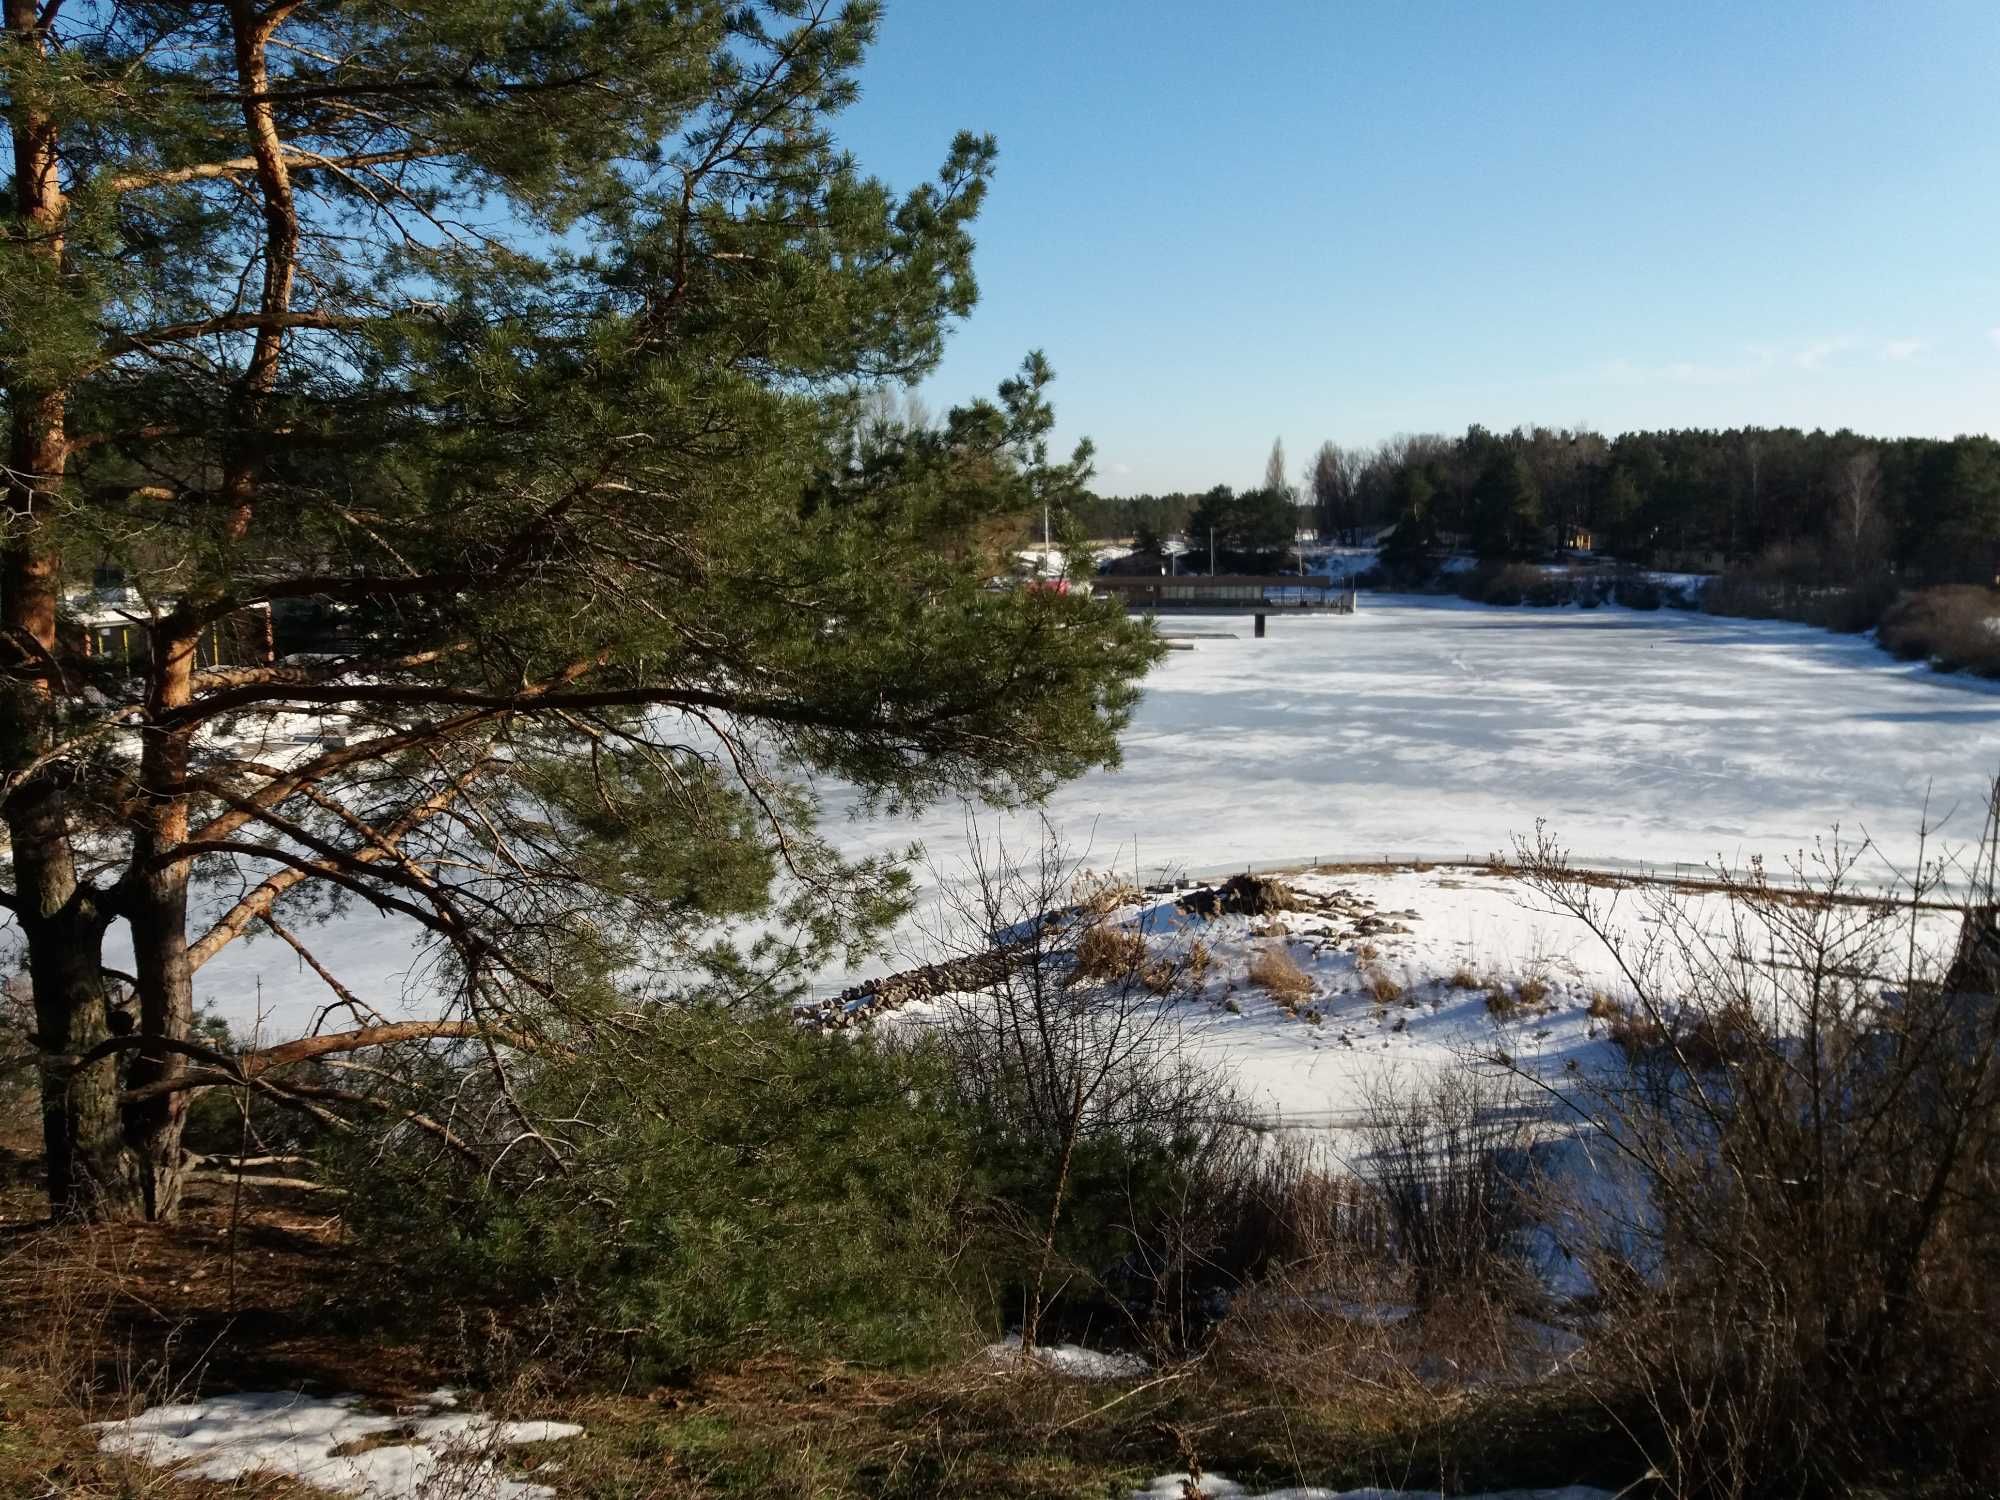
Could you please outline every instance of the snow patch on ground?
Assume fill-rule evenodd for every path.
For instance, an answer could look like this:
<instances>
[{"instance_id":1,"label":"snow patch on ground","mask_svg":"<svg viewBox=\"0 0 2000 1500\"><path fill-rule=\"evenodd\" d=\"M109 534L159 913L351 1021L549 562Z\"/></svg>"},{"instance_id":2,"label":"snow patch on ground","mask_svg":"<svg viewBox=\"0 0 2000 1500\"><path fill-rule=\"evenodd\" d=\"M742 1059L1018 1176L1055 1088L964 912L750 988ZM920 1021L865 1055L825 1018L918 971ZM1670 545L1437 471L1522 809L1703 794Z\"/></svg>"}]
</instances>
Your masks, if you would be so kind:
<instances>
[{"instance_id":1,"label":"snow patch on ground","mask_svg":"<svg viewBox=\"0 0 2000 1500\"><path fill-rule=\"evenodd\" d=\"M477 1413L451 1411L457 1400L451 1391L438 1391L413 1415L390 1415L370 1410L359 1396L312 1397L293 1392L231 1394L193 1403L156 1407L127 1420L94 1424L102 1451L133 1456L155 1467L174 1467L179 1478L232 1481L259 1474L284 1475L355 1500L413 1500L417 1497L448 1493L455 1500L554 1500L551 1488L505 1476L492 1458L501 1448L578 1437L584 1429L573 1424L545 1421L499 1422Z\"/></svg>"},{"instance_id":2,"label":"snow patch on ground","mask_svg":"<svg viewBox=\"0 0 2000 1500\"><path fill-rule=\"evenodd\" d=\"M1395 1490L1371 1487L1341 1491L1315 1486L1281 1488L1254 1494L1220 1474L1204 1473L1197 1487L1190 1485L1191 1475L1184 1472L1160 1476L1143 1489L1133 1493L1133 1500L1185 1500L1192 1495L1207 1500L1443 1500L1440 1492ZM1615 1500L1610 1492L1587 1486L1569 1486L1551 1489L1518 1489L1461 1496L1457 1500Z\"/></svg>"},{"instance_id":3,"label":"snow patch on ground","mask_svg":"<svg viewBox=\"0 0 2000 1500\"><path fill-rule=\"evenodd\" d=\"M1096 1351L1070 1344L1038 1344L1029 1357L1045 1368L1074 1379L1096 1381L1138 1378L1151 1372L1152 1366L1137 1354ZM987 1346L983 1352L988 1359L1005 1362L1019 1362L1022 1356L1020 1335L1010 1335L1001 1342Z\"/></svg>"}]
</instances>

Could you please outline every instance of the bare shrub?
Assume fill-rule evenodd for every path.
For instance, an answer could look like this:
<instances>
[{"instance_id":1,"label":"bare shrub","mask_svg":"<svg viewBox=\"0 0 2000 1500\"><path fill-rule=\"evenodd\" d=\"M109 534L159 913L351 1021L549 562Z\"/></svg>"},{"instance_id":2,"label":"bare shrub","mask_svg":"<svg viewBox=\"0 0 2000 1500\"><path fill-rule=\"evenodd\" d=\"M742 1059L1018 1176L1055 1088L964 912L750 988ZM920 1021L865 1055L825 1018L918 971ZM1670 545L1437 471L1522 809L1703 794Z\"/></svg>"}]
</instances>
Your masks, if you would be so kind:
<instances>
[{"instance_id":1,"label":"bare shrub","mask_svg":"<svg viewBox=\"0 0 2000 1500\"><path fill-rule=\"evenodd\" d=\"M1182 1030L1193 1013L1192 961L1165 942L1150 946L1142 933L1112 927L1066 897L1076 889L1076 867L1045 820L1038 847L1025 858L1011 857L1003 844L972 838L968 879L940 881L955 897L935 940L944 946L986 943L990 934L1010 933L1009 960L982 994L956 994L938 1031L949 1065L954 1106L974 1125L977 1154L999 1231L1017 1247L1022 1349L1034 1349L1046 1307L1058 1287L1073 1299L1089 1288L1108 1290L1102 1277L1115 1245L1128 1246L1144 1226L1116 1223L1115 1203L1137 1194L1150 1206L1171 1198L1229 1138L1223 1124L1241 1115L1224 1082L1181 1054Z\"/></svg>"},{"instance_id":2,"label":"bare shrub","mask_svg":"<svg viewBox=\"0 0 2000 1500\"><path fill-rule=\"evenodd\" d=\"M1989 677L2000 676L2000 636L1991 623L2000 616L2000 591L1969 585L1929 589L1901 597L1882 617L1878 635L1882 645L1904 660L1927 660L1943 670L1965 670Z\"/></svg>"},{"instance_id":3,"label":"bare shrub","mask_svg":"<svg viewBox=\"0 0 2000 1500\"><path fill-rule=\"evenodd\" d=\"M1411 1270L1411 1296L1420 1306L1464 1291L1509 1292L1525 1288L1518 1241L1527 1221L1519 1174L1532 1138L1524 1119L1522 1092L1512 1079L1479 1073L1468 1067L1413 1086L1391 1076L1376 1079L1364 1093L1363 1153L1354 1168L1385 1205L1396 1255Z\"/></svg>"},{"instance_id":4,"label":"bare shrub","mask_svg":"<svg viewBox=\"0 0 2000 1500\"><path fill-rule=\"evenodd\" d=\"M1465 1073L1406 1086L1391 1077L1370 1087L1356 1154L1344 1171L1330 1171L1322 1157L1282 1148L1269 1153L1256 1210L1238 1214L1243 1227L1265 1253L1217 1331L1209 1355L1220 1367L1301 1398L1321 1400L1360 1395L1372 1406L1386 1400L1405 1411L1456 1399L1481 1381L1529 1377L1535 1350L1520 1337L1519 1310L1534 1291L1520 1253L1527 1205L1521 1181L1529 1135L1510 1079Z\"/></svg>"},{"instance_id":5,"label":"bare shrub","mask_svg":"<svg viewBox=\"0 0 2000 1500\"><path fill-rule=\"evenodd\" d=\"M1628 1073L1585 1083L1571 1099L1600 1151L1615 1159L1632 1192L1610 1192L1601 1173L1576 1187L1567 1235L1595 1282L1600 1306L1591 1376L1601 1400L1630 1414L1628 1425L1672 1494L1719 1495L1832 1492L1917 1470L1954 1486L1990 1480L2000 1456L1991 1421L2000 1386L2000 1000L1946 983L1938 908L1956 880L1967 927L1993 902L2000 794L1969 862L1923 850L1899 899L1884 899L1856 877L1865 849L1828 842L1779 882L1759 866L1717 872L1718 895L1659 888L1646 892L1648 936L1633 940L1611 915L1624 893L1580 882L1545 832L1523 850L1525 878L1557 908L1584 922L1614 956L1634 1000L1609 1022L1635 1059Z\"/></svg>"},{"instance_id":6,"label":"bare shrub","mask_svg":"<svg viewBox=\"0 0 2000 1500\"><path fill-rule=\"evenodd\" d=\"M1612 1019L1607 1033L1611 1041L1620 1048L1629 1062L1636 1063L1650 1057L1666 1048L1670 1034L1664 1024L1650 1017L1624 1011Z\"/></svg>"}]
</instances>

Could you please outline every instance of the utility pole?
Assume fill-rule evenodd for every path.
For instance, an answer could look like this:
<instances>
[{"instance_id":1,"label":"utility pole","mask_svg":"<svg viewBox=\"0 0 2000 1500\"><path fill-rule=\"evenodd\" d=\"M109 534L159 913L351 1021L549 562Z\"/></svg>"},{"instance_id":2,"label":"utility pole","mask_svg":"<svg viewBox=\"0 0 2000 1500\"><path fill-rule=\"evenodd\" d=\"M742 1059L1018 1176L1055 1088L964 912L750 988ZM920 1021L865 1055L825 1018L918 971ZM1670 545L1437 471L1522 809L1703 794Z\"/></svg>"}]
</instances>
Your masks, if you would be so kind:
<instances>
[{"instance_id":1,"label":"utility pole","mask_svg":"<svg viewBox=\"0 0 2000 1500\"><path fill-rule=\"evenodd\" d=\"M1214 529L1212 526L1209 533L1210 569L1210 577L1216 576Z\"/></svg>"}]
</instances>

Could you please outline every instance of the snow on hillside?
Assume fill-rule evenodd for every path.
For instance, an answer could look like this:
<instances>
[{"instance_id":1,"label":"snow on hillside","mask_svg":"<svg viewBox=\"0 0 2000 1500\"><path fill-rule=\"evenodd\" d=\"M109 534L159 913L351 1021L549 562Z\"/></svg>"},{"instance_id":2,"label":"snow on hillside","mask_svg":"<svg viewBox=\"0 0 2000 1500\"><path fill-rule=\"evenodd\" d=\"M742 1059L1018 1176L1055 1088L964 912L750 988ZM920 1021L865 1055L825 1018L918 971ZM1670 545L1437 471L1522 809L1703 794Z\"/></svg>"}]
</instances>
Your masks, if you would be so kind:
<instances>
[{"instance_id":1,"label":"snow on hillside","mask_svg":"<svg viewBox=\"0 0 2000 1500\"><path fill-rule=\"evenodd\" d=\"M1285 878L1309 908L1277 917L1191 917L1170 898L1153 898L1115 910L1107 920L1140 932L1163 954L1201 941L1210 955L1198 997L1184 1006L1178 1033L1185 1051L1227 1075L1255 1115L1284 1130L1337 1132L1358 1124L1372 1087L1388 1078L1407 1085L1470 1066L1496 1071L1517 1070L1560 1091L1568 1082L1623 1065L1603 1011L1604 1004L1629 1005L1633 988L1612 951L1582 924L1517 879L1466 866L1313 872ZM1657 891L1631 886L1608 906L1612 936L1632 955L1658 932ZM1289 956L1311 983L1311 993L1281 1000L1250 976L1259 954L1274 948ZM1919 958L1934 964L1948 958L1959 932L1956 914L1935 911L1918 923ZM1727 902L1715 893L1676 893L1691 921L1711 933L1726 929ZM921 1021L952 1004L981 1003L972 996L906 1007L906 1020Z\"/></svg>"}]
</instances>

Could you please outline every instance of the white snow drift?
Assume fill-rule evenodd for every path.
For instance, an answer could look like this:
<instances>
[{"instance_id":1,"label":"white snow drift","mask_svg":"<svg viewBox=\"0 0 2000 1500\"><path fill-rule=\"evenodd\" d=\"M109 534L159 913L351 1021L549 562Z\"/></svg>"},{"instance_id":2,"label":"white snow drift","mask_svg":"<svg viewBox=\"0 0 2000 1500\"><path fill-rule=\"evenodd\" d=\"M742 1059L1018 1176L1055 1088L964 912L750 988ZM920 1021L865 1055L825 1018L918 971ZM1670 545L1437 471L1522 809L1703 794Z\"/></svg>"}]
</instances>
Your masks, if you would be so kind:
<instances>
[{"instance_id":1,"label":"white snow drift","mask_svg":"<svg viewBox=\"0 0 2000 1500\"><path fill-rule=\"evenodd\" d=\"M501 1448L580 1436L582 1427L549 1421L499 1422L481 1414L449 1410L457 1403L450 1392L440 1390L407 1414L391 1415L369 1410L358 1396L312 1397L293 1392L230 1394L188 1404L158 1406L127 1420L95 1424L103 1451L131 1455L151 1465L175 1468L179 1477L231 1481L258 1474L285 1475L354 1500L414 1500L417 1496L449 1494L453 1500L553 1500L553 1489L504 1475L492 1457Z\"/></svg>"}]
</instances>

